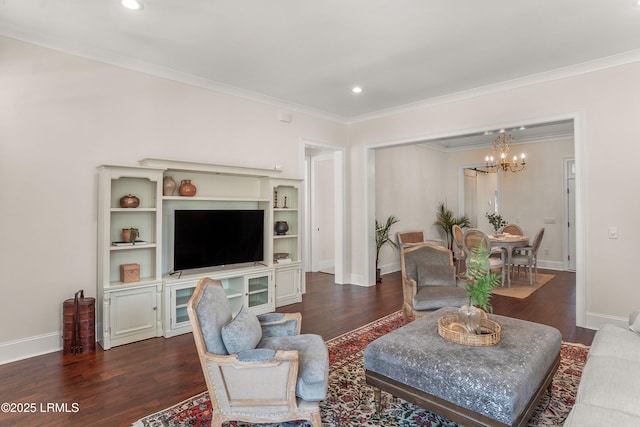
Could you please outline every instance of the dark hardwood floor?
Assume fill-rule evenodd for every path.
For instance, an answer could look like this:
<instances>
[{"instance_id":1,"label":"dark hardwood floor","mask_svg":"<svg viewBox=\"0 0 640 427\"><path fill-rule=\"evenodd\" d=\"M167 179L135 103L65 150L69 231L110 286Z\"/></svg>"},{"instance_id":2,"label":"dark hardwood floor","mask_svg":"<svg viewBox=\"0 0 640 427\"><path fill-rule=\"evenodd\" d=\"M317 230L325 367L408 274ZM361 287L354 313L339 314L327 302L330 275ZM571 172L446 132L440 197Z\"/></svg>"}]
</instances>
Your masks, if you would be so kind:
<instances>
[{"instance_id":1,"label":"dark hardwood floor","mask_svg":"<svg viewBox=\"0 0 640 427\"><path fill-rule=\"evenodd\" d=\"M0 426L128 426L139 418L170 406L205 390L206 386L197 357L191 333L169 339L157 338L113 348L75 356L65 356L58 352L0 366L0 403L6 402L31 412L21 413L0 411ZM383 282L373 287L361 287L349 285L333 285L333 275L317 273L307 275L307 293L301 303L279 308L281 312L299 311L303 313L302 332L307 333L318 333L327 340L401 309L400 272L383 275ZM551 325L559 329L564 340L590 345L595 331L575 327L575 274L566 272L546 271L557 276L551 282L525 300L496 296L492 300L495 313Z\"/></svg>"}]
</instances>

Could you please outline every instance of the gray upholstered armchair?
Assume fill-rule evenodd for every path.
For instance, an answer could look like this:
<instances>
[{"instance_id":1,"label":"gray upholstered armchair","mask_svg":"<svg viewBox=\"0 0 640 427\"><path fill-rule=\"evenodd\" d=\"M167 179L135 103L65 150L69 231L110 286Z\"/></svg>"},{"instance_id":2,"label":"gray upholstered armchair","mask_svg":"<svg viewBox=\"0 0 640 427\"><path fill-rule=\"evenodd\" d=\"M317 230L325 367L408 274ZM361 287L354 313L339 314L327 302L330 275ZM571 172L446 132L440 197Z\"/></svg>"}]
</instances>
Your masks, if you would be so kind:
<instances>
[{"instance_id":1,"label":"gray upholstered armchair","mask_svg":"<svg viewBox=\"0 0 640 427\"><path fill-rule=\"evenodd\" d=\"M199 282L187 308L196 346L212 404L212 426L219 426L228 421L264 422L271 423L292 420L309 420L314 427L321 426L319 402L325 398L328 380L328 352L323 339L319 335L306 334L300 335L301 314L275 313L257 316L244 307L232 319L232 312L224 290L220 281L204 278Z\"/></svg>"},{"instance_id":2,"label":"gray upholstered armchair","mask_svg":"<svg viewBox=\"0 0 640 427\"><path fill-rule=\"evenodd\" d=\"M405 323L409 321L410 317L415 318L420 317L427 312L450 306L458 307L467 303L468 299L464 287L458 287L456 277L456 269L453 264L452 250L439 246L424 243L401 249L401 260L403 291L403 311Z\"/></svg>"}]
</instances>

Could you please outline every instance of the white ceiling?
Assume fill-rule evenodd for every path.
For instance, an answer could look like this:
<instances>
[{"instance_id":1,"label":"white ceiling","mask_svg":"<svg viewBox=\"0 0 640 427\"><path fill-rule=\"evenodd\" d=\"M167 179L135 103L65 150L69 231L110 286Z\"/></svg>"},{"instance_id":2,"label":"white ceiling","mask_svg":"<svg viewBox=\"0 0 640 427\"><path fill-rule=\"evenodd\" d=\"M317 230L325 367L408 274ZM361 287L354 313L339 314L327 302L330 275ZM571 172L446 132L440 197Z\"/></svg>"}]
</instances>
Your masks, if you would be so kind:
<instances>
[{"instance_id":1,"label":"white ceiling","mask_svg":"<svg viewBox=\"0 0 640 427\"><path fill-rule=\"evenodd\" d=\"M120 6L119 0L0 0L0 34L102 61L259 100L345 122L349 122L492 89L576 73L640 59L640 7L633 6L631 0L293 0L143 0L144 9L135 13ZM361 95L350 92L353 85L363 86Z\"/></svg>"}]
</instances>

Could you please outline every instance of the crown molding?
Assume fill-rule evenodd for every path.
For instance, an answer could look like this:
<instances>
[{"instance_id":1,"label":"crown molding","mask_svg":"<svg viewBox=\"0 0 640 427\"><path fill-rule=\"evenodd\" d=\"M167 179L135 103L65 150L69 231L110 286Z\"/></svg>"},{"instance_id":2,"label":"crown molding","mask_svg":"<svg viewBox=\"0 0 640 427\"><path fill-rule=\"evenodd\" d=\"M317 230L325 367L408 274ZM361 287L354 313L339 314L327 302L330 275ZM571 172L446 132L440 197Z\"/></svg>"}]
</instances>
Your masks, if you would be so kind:
<instances>
[{"instance_id":1,"label":"crown molding","mask_svg":"<svg viewBox=\"0 0 640 427\"><path fill-rule=\"evenodd\" d=\"M266 95L218 82L198 76L150 63L102 49L87 49L79 44L69 42L68 40L20 30L11 25L7 25L0 31L0 35L64 53L104 63L110 65L182 83L215 91L229 95L280 108L343 124L347 124L347 118L345 117Z\"/></svg>"},{"instance_id":2,"label":"crown molding","mask_svg":"<svg viewBox=\"0 0 640 427\"><path fill-rule=\"evenodd\" d=\"M597 71L640 61L640 49L630 51L570 66L489 85L449 94L374 112L349 119L347 124L354 124L416 110L469 99L477 97L515 89L532 85L547 82Z\"/></svg>"},{"instance_id":3,"label":"crown molding","mask_svg":"<svg viewBox=\"0 0 640 427\"><path fill-rule=\"evenodd\" d=\"M358 123L453 102L466 100L480 96L496 93L592 72L640 61L640 49L630 51L545 72L444 95L352 117L341 116L259 93L214 81L195 75L160 66L102 49L88 49L80 44L63 39L25 30L14 25L9 24L2 27L0 34L18 40L73 55L105 63L111 65L219 92L226 94L327 120L346 125Z\"/></svg>"}]
</instances>

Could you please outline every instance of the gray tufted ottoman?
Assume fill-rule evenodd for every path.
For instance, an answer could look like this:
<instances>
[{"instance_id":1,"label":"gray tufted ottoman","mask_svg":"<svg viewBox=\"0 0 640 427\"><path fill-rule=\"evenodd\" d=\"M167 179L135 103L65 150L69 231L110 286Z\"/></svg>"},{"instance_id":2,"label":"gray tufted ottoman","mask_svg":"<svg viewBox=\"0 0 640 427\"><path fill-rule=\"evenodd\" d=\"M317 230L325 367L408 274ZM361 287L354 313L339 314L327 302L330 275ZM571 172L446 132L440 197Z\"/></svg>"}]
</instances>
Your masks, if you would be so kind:
<instances>
[{"instance_id":1,"label":"gray tufted ottoman","mask_svg":"<svg viewBox=\"0 0 640 427\"><path fill-rule=\"evenodd\" d=\"M380 409L380 389L466 426L525 426L540 398L550 384L560 361L561 334L554 328L539 324L491 314L489 318L499 323L502 327L501 342L494 346L486 347L465 346L446 341L437 333L437 320L446 313L457 312L457 308L442 308L375 340L366 347L364 355L365 374L367 383L376 388L376 405Z\"/></svg>"}]
</instances>

